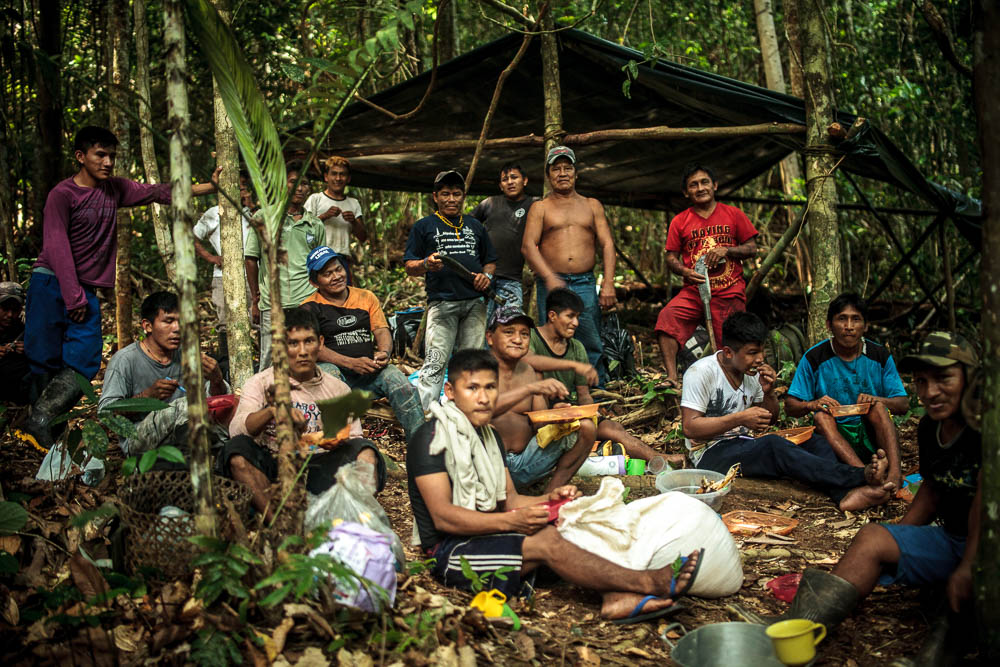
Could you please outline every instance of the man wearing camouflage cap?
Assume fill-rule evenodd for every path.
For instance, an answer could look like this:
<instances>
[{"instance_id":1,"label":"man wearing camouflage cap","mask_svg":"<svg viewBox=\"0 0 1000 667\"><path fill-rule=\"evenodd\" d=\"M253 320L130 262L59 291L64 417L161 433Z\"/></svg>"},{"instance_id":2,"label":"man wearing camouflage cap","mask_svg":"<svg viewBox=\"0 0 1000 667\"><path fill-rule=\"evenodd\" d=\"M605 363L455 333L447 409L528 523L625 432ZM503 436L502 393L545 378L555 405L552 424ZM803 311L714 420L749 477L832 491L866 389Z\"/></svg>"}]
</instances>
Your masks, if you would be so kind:
<instances>
[{"instance_id":1,"label":"man wearing camouflage cap","mask_svg":"<svg viewBox=\"0 0 1000 667\"><path fill-rule=\"evenodd\" d=\"M900 584L923 587L945 584L951 613L959 613L971 597L972 567L979 541L979 492L982 436L970 426L962 409L963 397L980 360L974 348L962 335L946 332L933 332L922 342L917 353L902 358L899 367L903 373L912 373L915 389L926 413L919 423L917 434L922 482L906 514L896 524L865 524L831 574L807 568L792 605L782 618L808 618L825 624L829 630L848 616L856 604L878 585ZM932 626L930 634L916 660L917 664L946 664L947 653L964 648L953 644L955 623L950 633L947 613Z\"/></svg>"},{"instance_id":2,"label":"man wearing camouflage cap","mask_svg":"<svg viewBox=\"0 0 1000 667\"><path fill-rule=\"evenodd\" d=\"M27 358L24 352L24 325L21 318L24 301L24 291L19 283L9 282L0 282L0 378L4 378L4 382L0 383L0 400L24 405L29 401L27 380L30 372Z\"/></svg>"}]
</instances>

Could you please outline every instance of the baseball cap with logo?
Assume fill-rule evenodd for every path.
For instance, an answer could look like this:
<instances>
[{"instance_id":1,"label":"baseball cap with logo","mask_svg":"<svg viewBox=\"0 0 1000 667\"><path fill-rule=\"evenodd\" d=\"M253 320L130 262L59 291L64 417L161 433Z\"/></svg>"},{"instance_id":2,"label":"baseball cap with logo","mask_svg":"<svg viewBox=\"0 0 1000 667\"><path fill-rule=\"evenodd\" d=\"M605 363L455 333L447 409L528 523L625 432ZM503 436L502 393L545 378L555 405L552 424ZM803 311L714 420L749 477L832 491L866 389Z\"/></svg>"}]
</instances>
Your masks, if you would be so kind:
<instances>
[{"instance_id":1,"label":"baseball cap with logo","mask_svg":"<svg viewBox=\"0 0 1000 667\"><path fill-rule=\"evenodd\" d=\"M347 257L338 253L328 246L319 246L311 251L307 258L307 267L309 271L321 271L332 259L339 259L346 267Z\"/></svg>"},{"instance_id":2,"label":"baseball cap with logo","mask_svg":"<svg viewBox=\"0 0 1000 667\"><path fill-rule=\"evenodd\" d=\"M501 325L505 325L520 320L532 328L534 327L534 320L519 307L515 305L505 305L497 308L494 312L488 324L488 330L492 330Z\"/></svg>"},{"instance_id":3,"label":"baseball cap with logo","mask_svg":"<svg viewBox=\"0 0 1000 667\"><path fill-rule=\"evenodd\" d=\"M9 281L0 282L0 303L3 303L9 300L16 300L20 305L24 305L24 291L21 285L15 282Z\"/></svg>"},{"instance_id":4,"label":"baseball cap with logo","mask_svg":"<svg viewBox=\"0 0 1000 667\"><path fill-rule=\"evenodd\" d=\"M546 158L546 165L550 165L554 163L555 160L561 157L565 157L569 159L571 163L576 164L576 159L574 151L570 148L566 146L555 146L548 151Z\"/></svg>"},{"instance_id":5,"label":"baseball cap with logo","mask_svg":"<svg viewBox=\"0 0 1000 667\"><path fill-rule=\"evenodd\" d=\"M929 366L941 368L961 363L972 369L979 366L979 357L974 347L961 334L940 331L930 333L922 342L916 354L907 355L900 361L899 370L905 372L911 372L919 367Z\"/></svg>"},{"instance_id":6,"label":"baseball cap with logo","mask_svg":"<svg viewBox=\"0 0 1000 667\"><path fill-rule=\"evenodd\" d=\"M459 172L453 169L439 172L436 176L433 183L436 193L439 185L444 184L446 185L455 184L464 189L465 185L465 180L463 175Z\"/></svg>"}]
</instances>

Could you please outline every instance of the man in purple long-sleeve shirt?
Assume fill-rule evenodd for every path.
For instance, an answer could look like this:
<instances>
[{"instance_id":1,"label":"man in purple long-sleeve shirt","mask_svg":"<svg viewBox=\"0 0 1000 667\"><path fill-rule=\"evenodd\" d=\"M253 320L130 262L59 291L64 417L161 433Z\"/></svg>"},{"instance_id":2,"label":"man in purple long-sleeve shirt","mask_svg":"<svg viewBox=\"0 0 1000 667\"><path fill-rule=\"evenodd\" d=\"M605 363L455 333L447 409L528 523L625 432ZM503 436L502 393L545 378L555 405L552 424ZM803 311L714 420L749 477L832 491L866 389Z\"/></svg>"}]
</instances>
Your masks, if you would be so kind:
<instances>
[{"instance_id":1,"label":"man in purple long-sleeve shirt","mask_svg":"<svg viewBox=\"0 0 1000 667\"><path fill-rule=\"evenodd\" d=\"M147 185L112 176L118 143L116 136L105 128L86 126L77 133L74 143L74 156L80 167L75 175L62 181L49 193L44 210L42 250L34 266L27 296L25 349L39 396L25 429L43 447L50 447L55 438L52 421L73 407L82 394L74 376L79 373L89 379L95 376L100 366L102 343L100 310L95 288L114 286L117 251L117 212L119 208L171 202L171 184ZM214 192L218 169L210 183L193 186L192 192L195 196Z\"/></svg>"}]
</instances>

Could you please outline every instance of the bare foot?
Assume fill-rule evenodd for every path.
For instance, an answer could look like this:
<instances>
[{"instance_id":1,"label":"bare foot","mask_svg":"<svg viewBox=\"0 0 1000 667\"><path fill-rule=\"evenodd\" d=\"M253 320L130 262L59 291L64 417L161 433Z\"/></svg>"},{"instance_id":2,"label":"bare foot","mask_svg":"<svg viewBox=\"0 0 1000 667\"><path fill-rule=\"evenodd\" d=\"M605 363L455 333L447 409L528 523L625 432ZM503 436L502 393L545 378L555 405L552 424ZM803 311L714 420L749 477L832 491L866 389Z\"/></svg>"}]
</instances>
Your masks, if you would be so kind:
<instances>
[{"instance_id":1,"label":"bare foot","mask_svg":"<svg viewBox=\"0 0 1000 667\"><path fill-rule=\"evenodd\" d=\"M865 468L865 480L868 485L881 485L887 481L889 467L889 463L886 454L884 450L878 449L876 453L872 455L871 462Z\"/></svg>"},{"instance_id":2,"label":"bare foot","mask_svg":"<svg viewBox=\"0 0 1000 667\"><path fill-rule=\"evenodd\" d=\"M604 594L600 614L604 619L613 620L622 619L628 617L645 596L635 593L625 593L611 592ZM674 603L670 598L651 599L640 609L639 614L645 614L671 607Z\"/></svg>"},{"instance_id":3,"label":"bare foot","mask_svg":"<svg viewBox=\"0 0 1000 667\"><path fill-rule=\"evenodd\" d=\"M859 511L869 507L887 502L892 496L896 487L892 482L886 482L882 484L871 484L854 488L841 500L838 508L842 511Z\"/></svg>"},{"instance_id":4,"label":"bare foot","mask_svg":"<svg viewBox=\"0 0 1000 667\"><path fill-rule=\"evenodd\" d=\"M650 592L663 597L685 595L693 584L693 578L701 557L703 557L701 550L695 550L689 555L679 571L675 576L672 564L651 573L656 584L656 589ZM673 579L673 592L671 594L671 583Z\"/></svg>"}]
</instances>

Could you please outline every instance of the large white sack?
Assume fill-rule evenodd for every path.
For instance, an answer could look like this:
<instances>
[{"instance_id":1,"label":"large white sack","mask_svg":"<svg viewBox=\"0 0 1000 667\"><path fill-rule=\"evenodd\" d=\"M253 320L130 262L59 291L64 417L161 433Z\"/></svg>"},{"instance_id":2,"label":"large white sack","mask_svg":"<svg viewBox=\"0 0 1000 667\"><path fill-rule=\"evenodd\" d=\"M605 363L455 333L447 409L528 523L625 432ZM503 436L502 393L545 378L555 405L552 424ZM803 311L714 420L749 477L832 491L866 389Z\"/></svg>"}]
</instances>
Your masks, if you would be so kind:
<instances>
[{"instance_id":1,"label":"large white sack","mask_svg":"<svg viewBox=\"0 0 1000 667\"><path fill-rule=\"evenodd\" d=\"M583 549L626 567L639 570L661 568L698 549L705 548L704 559L690 594L708 598L720 597L736 593L742 585L743 577L741 557L729 531L716 512L700 501L679 492L666 493L625 504L622 499L624 488L620 479L605 476L596 495L583 497L561 508L558 529L564 538Z\"/></svg>"}]
</instances>

